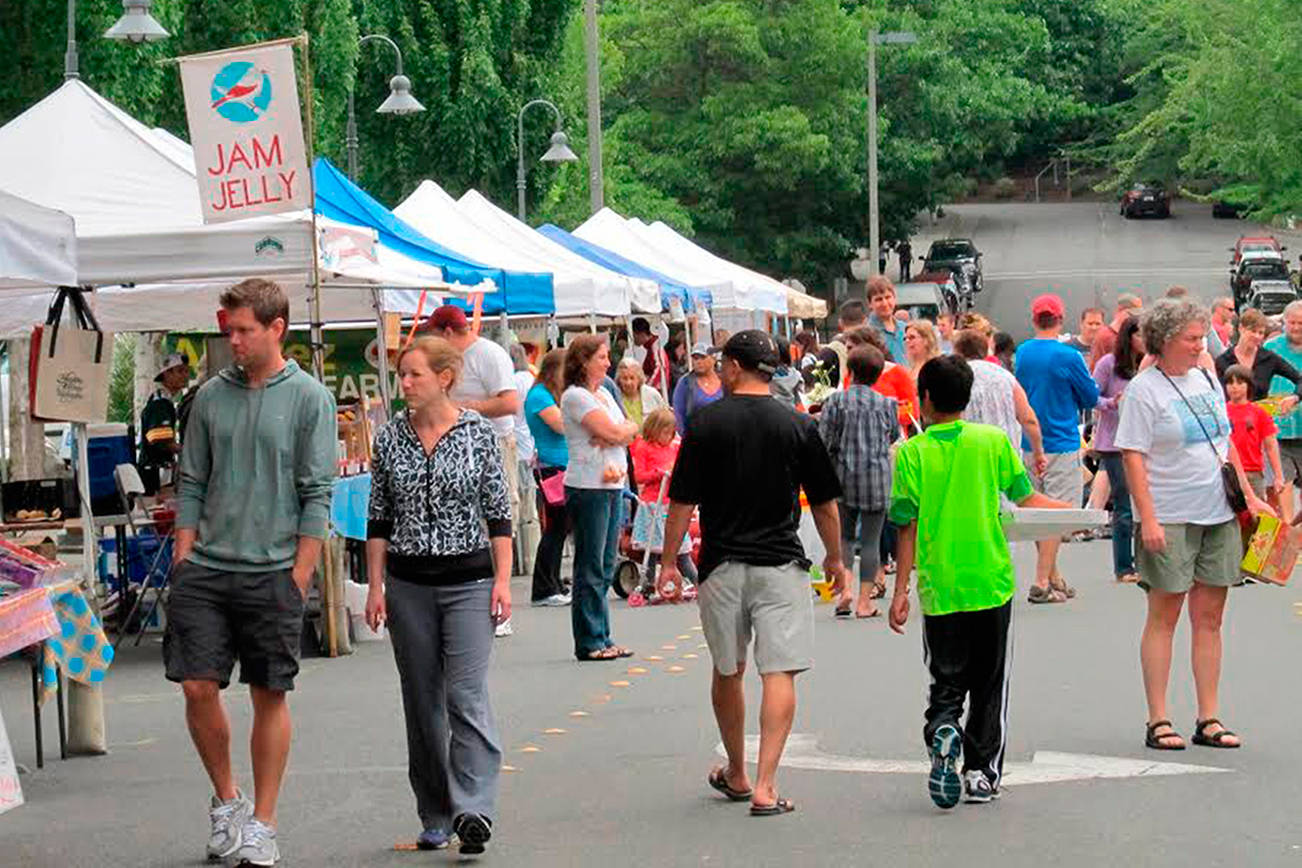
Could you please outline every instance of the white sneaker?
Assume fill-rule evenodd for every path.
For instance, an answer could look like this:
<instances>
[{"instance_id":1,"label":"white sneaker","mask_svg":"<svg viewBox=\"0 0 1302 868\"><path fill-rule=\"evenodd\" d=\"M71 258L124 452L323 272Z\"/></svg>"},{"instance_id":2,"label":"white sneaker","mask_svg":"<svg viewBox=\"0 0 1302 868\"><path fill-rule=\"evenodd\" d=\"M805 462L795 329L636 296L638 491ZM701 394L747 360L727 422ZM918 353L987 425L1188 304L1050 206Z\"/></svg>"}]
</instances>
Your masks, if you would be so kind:
<instances>
[{"instance_id":1,"label":"white sneaker","mask_svg":"<svg viewBox=\"0 0 1302 868\"><path fill-rule=\"evenodd\" d=\"M255 868L268 868L277 864L280 859L275 828L251 817L245 824L242 831L242 844L230 860L235 866L255 866Z\"/></svg>"},{"instance_id":2,"label":"white sneaker","mask_svg":"<svg viewBox=\"0 0 1302 868\"><path fill-rule=\"evenodd\" d=\"M509 619L501 623L496 626L494 634L496 638L501 638L508 637L513 635L513 630L511 620Z\"/></svg>"},{"instance_id":3,"label":"white sneaker","mask_svg":"<svg viewBox=\"0 0 1302 868\"><path fill-rule=\"evenodd\" d=\"M223 802L214 795L211 800L210 811L210 819L211 829L206 851L209 860L221 860L233 854L242 844L242 828L251 816L254 806L238 789L233 799Z\"/></svg>"},{"instance_id":4,"label":"white sneaker","mask_svg":"<svg viewBox=\"0 0 1302 868\"><path fill-rule=\"evenodd\" d=\"M571 605L572 601L572 597L567 594L555 594L543 599L532 602L533 607L562 607Z\"/></svg>"}]
</instances>

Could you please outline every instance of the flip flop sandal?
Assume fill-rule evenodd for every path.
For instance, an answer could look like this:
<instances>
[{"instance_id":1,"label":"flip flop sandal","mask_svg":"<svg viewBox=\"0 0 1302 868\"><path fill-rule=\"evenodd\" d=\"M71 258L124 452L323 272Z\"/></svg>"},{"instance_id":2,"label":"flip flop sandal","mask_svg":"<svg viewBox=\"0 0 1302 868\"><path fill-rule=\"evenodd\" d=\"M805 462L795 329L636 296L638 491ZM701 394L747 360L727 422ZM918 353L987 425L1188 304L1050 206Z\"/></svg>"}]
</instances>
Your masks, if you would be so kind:
<instances>
[{"instance_id":1,"label":"flip flop sandal","mask_svg":"<svg viewBox=\"0 0 1302 868\"><path fill-rule=\"evenodd\" d=\"M796 808L795 803L791 800L779 797L776 802L770 805L758 805L752 804L750 808L750 815L753 817L769 817L794 812Z\"/></svg>"},{"instance_id":2,"label":"flip flop sandal","mask_svg":"<svg viewBox=\"0 0 1302 868\"><path fill-rule=\"evenodd\" d=\"M611 653L611 649L607 648L602 648L591 651L577 658L581 662L606 662L619 659L617 653Z\"/></svg>"},{"instance_id":3,"label":"flip flop sandal","mask_svg":"<svg viewBox=\"0 0 1302 868\"><path fill-rule=\"evenodd\" d=\"M1237 737L1236 733L1223 727L1220 721L1215 718L1196 721L1195 733L1192 738L1193 743L1200 746L1223 749L1238 749L1242 744L1232 744L1223 742L1226 737ZM1206 727L1217 724L1223 728L1213 734L1205 734Z\"/></svg>"},{"instance_id":4,"label":"flip flop sandal","mask_svg":"<svg viewBox=\"0 0 1302 868\"><path fill-rule=\"evenodd\" d=\"M884 597L886 593L886 585L883 583L876 583L875 581L872 591L870 595L870 599L880 599Z\"/></svg>"},{"instance_id":5,"label":"flip flop sandal","mask_svg":"<svg viewBox=\"0 0 1302 868\"><path fill-rule=\"evenodd\" d=\"M1132 573L1127 573L1117 577L1116 581L1119 583L1138 583L1140 578L1137 573L1131 572Z\"/></svg>"},{"instance_id":6,"label":"flip flop sandal","mask_svg":"<svg viewBox=\"0 0 1302 868\"><path fill-rule=\"evenodd\" d=\"M1045 589L1037 585L1033 585L1028 593L1027 599L1030 604L1058 604L1067 602L1067 597L1060 591L1052 587Z\"/></svg>"},{"instance_id":7,"label":"flip flop sandal","mask_svg":"<svg viewBox=\"0 0 1302 868\"><path fill-rule=\"evenodd\" d=\"M1146 725L1145 747L1156 750L1175 751L1185 750L1186 746L1183 742L1183 738L1174 730L1173 726L1169 720L1159 720ZM1162 734L1156 734L1156 730L1163 727L1170 727L1172 731ZM1182 739L1178 744L1171 741L1176 738Z\"/></svg>"},{"instance_id":8,"label":"flip flop sandal","mask_svg":"<svg viewBox=\"0 0 1302 868\"><path fill-rule=\"evenodd\" d=\"M838 619L848 619L854 614L851 607L847 607L843 608L839 607L834 610L834 617Z\"/></svg>"},{"instance_id":9,"label":"flip flop sandal","mask_svg":"<svg viewBox=\"0 0 1302 868\"><path fill-rule=\"evenodd\" d=\"M619 646L609 646L607 650L614 652L613 659L623 659L635 656L633 651Z\"/></svg>"},{"instance_id":10,"label":"flip flop sandal","mask_svg":"<svg viewBox=\"0 0 1302 868\"><path fill-rule=\"evenodd\" d=\"M712 770L707 780L709 786L726 797L730 802L738 802L747 801L753 796L753 790L742 791L732 788L727 782L724 768L720 767Z\"/></svg>"},{"instance_id":11,"label":"flip flop sandal","mask_svg":"<svg viewBox=\"0 0 1302 868\"><path fill-rule=\"evenodd\" d=\"M879 608L875 608L870 614L855 614L855 619L866 620L877 618L882 615L882 610Z\"/></svg>"}]
</instances>

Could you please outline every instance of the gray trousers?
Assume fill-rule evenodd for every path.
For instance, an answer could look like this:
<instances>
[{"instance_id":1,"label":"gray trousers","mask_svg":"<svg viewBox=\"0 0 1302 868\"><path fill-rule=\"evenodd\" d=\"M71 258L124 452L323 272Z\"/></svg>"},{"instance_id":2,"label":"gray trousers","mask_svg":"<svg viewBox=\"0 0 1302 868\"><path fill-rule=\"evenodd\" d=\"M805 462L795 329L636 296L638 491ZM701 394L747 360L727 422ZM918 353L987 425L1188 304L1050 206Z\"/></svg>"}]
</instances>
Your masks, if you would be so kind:
<instances>
[{"instance_id":1,"label":"gray trousers","mask_svg":"<svg viewBox=\"0 0 1302 868\"><path fill-rule=\"evenodd\" d=\"M389 577L385 583L389 632L401 683L409 756L409 780L416 797L418 814L425 829L436 828L450 833L454 817L470 811L494 819L502 754L488 696L487 673L495 634L490 612L492 579L445 586L425 586Z\"/></svg>"}]
</instances>

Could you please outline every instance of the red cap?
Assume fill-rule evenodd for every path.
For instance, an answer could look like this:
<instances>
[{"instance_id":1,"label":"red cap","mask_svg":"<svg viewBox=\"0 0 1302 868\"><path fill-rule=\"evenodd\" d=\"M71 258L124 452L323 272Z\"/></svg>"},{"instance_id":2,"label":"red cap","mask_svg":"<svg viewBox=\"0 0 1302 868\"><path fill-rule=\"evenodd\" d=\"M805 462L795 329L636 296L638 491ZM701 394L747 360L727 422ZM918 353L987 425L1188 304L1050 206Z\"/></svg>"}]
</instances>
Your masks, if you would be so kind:
<instances>
[{"instance_id":1,"label":"red cap","mask_svg":"<svg viewBox=\"0 0 1302 868\"><path fill-rule=\"evenodd\" d=\"M1048 313L1058 318L1063 318L1065 314L1064 304L1060 297L1054 294L1048 293L1041 295L1034 299L1031 305L1031 313L1033 317Z\"/></svg>"},{"instance_id":2,"label":"red cap","mask_svg":"<svg viewBox=\"0 0 1302 868\"><path fill-rule=\"evenodd\" d=\"M465 312L461 308L451 305L443 305L433 311L422 330L441 331L447 329L462 331L468 329L469 325Z\"/></svg>"}]
</instances>

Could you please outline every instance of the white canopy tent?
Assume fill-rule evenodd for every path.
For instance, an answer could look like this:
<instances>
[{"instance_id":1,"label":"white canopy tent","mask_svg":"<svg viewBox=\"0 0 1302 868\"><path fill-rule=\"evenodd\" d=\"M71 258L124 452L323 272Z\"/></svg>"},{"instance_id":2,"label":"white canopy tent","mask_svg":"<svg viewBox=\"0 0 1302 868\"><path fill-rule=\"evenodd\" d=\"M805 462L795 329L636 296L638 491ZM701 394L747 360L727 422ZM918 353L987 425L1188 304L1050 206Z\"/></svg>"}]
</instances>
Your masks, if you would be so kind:
<instances>
[{"instance_id":1,"label":"white canopy tent","mask_svg":"<svg viewBox=\"0 0 1302 868\"><path fill-rule=\"evenodd\" d=\"M826 302L795 289L765 275L720 257L688 239L661 221L648 224L631 217L626 223L636 232L643 234L654 243L664 244L668 249L677 251L689 261L723 274L733 276L738 280L753 288L761 288L772 293L779 293L786 297L788 315L797 318L824 318L827 314Z\"/></svg>"},{"instance_id":2,"label":"white canopy tent","mask_svg":"<svg viewBox=\"0 0 1302 868\"><path fill-rule=\"evenodd\" d=\"M740 280L736 274L724 274L720 269L686 261L678 252L668 250L662 242L635 230L627 220L609 208L604 208L575 230L573 234L582 239L609 249L627 258L661 272L685 284L703 287L712 292L714 312L731 309L745 311L787 314L786 294L748 280Z\"/></svg>"},{"instance_id":3,"label":"white canopy tent","mask_svg":"<svg viewBox=\"0 0 1302 868\"><path fill-rule=\"evenodd\" d=\"M563 274L588 274L601 286L622 285L626 287L631 309L636 312L653 313L662 310L659 286L654 280L626 276L591 262L550 239L495 205L476 190L469 190L456 201L457 211L513 249L528 253L552 271L559 287ZM561 300L558 288L557 303L559 315Z\"/></svg>"},{"instance_id":4,"label":"white canopy tent","mask_svg":"<svg viewBox=\"0 0 1302 868\"><path fill-rule=\"evenodd\" d=\"M322 315L326 321L362 321L375 317L372 290L377 286L414 288L410 290L384 289L380 301L385 310L414 314L422 288L450 291L438 266L413 260L381 245L365 243L376 236L369 228L316 220L307 211L204 226L188 144L145 127L78 80L71 80L0 129L0 188L39 205L63 211L75 220L78 261L75 284L102 287L97 304L106 328L125 330L177 329L195 325L197 319L212 327L216 286L255 275L275 279L290 292L293 320L308 321L306 302L313 280L313 260L316 256L322 284ZM0 312L0 333L13 333L14 318L22 315L30 326L29 301L5 306Z\"/></svg>"},{"instance_id":5,"label":"white canopy tent","mask_svg":"<svg viewBox=\"0 0 1302 868\"><path fill-rule=\"evenodd\" d=\"M429 238L469 258L503 268L527 272L550 272L553 276L553 293L556 317L593 315L617 317L628 317L631 307L628 281L611 273L602 274L590 268L565 267L555 260L540 256L528 247L507 241L499 231L483 224L474 214L460 208L458 202L435 182L425 179L404 201L393 209L395 215Z\"/></svg>"},{"instance_id":6,"label":"white canopy tent","mask_svg":"<svg viewBox=\"0 0 1302 868\"><path fill-rule=\"evenodd\" d=\"M0 190L0 289L19 289L74 284L77 278L76 231L73 219L64 213L38 205Z\"/></svg>"}]
</instances>

